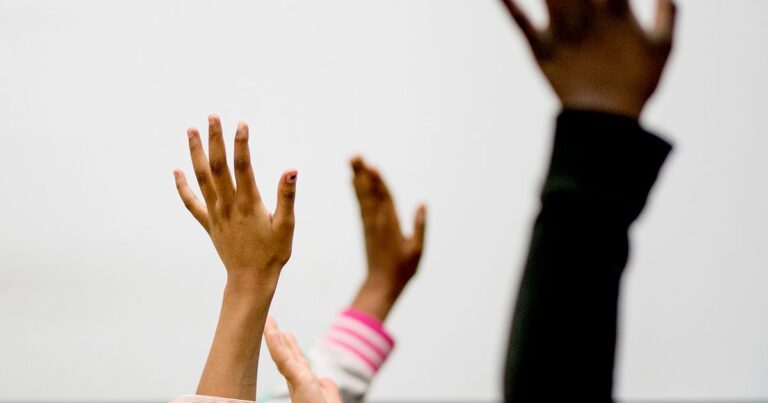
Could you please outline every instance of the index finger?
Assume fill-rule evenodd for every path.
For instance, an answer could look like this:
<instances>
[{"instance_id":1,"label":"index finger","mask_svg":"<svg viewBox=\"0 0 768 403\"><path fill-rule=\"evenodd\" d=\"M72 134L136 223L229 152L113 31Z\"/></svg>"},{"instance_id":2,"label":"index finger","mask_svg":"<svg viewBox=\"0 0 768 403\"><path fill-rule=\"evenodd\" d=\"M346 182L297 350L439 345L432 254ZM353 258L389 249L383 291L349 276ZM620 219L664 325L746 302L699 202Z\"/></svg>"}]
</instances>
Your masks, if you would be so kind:
<instances>
[{"instance_id":1,"label":"index finger","mask_svg":"<svg viewBox=\"0 0 768 403\"><path fill-rule=\"evenodd\" d=\"M200 188L207 207L210 212L217 200L217 194L213 183L209 165L203 149L198 130L194 128L190 128L187 132L188 136L190 152L194 171Z\"/></svg>"}]
</instances>

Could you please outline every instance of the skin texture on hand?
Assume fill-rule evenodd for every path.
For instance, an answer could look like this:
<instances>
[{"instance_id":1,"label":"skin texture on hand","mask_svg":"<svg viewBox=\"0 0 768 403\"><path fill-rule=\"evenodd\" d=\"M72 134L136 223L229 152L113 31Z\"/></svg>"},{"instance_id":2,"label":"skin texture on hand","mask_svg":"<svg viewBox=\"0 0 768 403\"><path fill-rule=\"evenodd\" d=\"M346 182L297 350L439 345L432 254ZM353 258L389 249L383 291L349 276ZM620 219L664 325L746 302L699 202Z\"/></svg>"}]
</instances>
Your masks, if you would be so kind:
<instances>
[{"instance_id":1,"label":"skin texture on hand","mask_svg":"<svg viewBox=\"0 0 768 403\"><path fill-rule=\"evenodd\" d=\"M368 313L383 321L386 317L403 289L415 274L423 252L426 221L426 206L422 205L418 207L414 220L414 227L412 236L405 236L401 230L393 199L387 186L378 170L366 164L362 157L356 157L351 160L351 166L354 174L353 183L359 204L364 233L368 268L368 275L352 304L352 308Z\"/></svg>"},{"instance_id":2,"label":"skin texture on hand","mask_svg":"<svg viewBox=\"0 0 768 403\"><path fill-rule=\"evenodd\" d=\"M221 123L217 116L211 115L209 119L209 156L205 155L198 130L191 127L187 132L191 157L196 177L205 202L201 203L191 190L182 171L174 171L178 193L189 211L208 233L227 271L227 281L219 321L209 355L197 390L198 394L254 401L257 363L264 324L281 269L290 257L294 226L293 208L296 189L297 171L290 170L283 173L278 186L278 200L275 214L270 214L262 203L252 170L248 145L249 133L246 123L239 123L235 139L234 155L235 167L235 184L232 179L227 162Z\"/></svg>"},{"instance_id":3,"label":"skin texture on hand","mask_svg":"<svg viewBox=\"0 0 768 403\"><path fill-rule=\"evenodd\" d=\"M676 7L672 0L658 0L656 19L653 29L646 30L638 22L629 5L629 0L545 0L551 21L547 29L541 30L535 27L514 0L502 0L507 9L524 34L541 69L565 108L593 110L623 115L638 119L645 105L657 88L672 48L676 13Z\"/></svg>"},{"instance_id":4,"label":"skin texture on hand","mask_svg":"<svg viewBox=\"0 0 768 403\"><path fill-rule=\"evenodd\" d=\"M271 356L279 371L286 379L292 403L342 403L337 386L328 378L319 379L310 368L309 364L301 351L293 334L281 332L273 318L269 317L266 324L264 336Z\"/></svg>"}]
</instances>

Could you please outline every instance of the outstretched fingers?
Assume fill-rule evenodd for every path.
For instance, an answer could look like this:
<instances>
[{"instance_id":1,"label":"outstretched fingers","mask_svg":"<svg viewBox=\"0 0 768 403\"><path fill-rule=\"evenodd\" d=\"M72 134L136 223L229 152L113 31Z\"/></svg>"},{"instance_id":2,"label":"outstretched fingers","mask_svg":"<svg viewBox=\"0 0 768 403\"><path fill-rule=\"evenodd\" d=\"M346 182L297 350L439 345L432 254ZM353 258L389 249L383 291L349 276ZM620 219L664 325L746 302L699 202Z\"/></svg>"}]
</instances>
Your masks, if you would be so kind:
<instances>
[{"instance_id":1,"label":"outstretched fingers","mask_svg":"<svg viewBox=\"0 0 768 403\"><path fill-rule=\"evenodd\" d=\"M209 223L208 212L205 206L200 203L189 186L183 171L177 169L174 172L174 176L178 193L185 206L193 216L204 228L209 233Z\"/></svg>"},{"instance_id":2,"label":"outstretched fingers","mask_svg":"<svg viewBox=\"0 0 768 403\"><path fill-rule=\"evenodd\" d=\"M361 157L356 157L351 160L351 163L354 173L353 183L358 201L364 228L380 230L389 230L401 235L401 230L394 202L389 189L386 183L377 169L369 165L365 164Z\"/></svg>"},{"instance_id":3,"label":"outstretched fingers","mask_svg":"<svg viewBox=\"0 0 768 403\"><path fill-rule=\"evenodd\" d=\"M365 168L365 164L364 161L362 157L358 155L355 156L350 159L350 164L353 170L353 173L356 175L361 172Z\"/></svg>"},{"instance_id":4,"label":"outstretched fingers","mask_svg":"<svg viewBox=\"0 0 768 403\"><path fill-rule=\"evenodd\" d=\"M281 374L290 380L289 376L293 376L289 363L293 358L293 354L290 348L287 344L282 333L280 331L272 317L268 317L265 326L264 335L269 352L273 360Z\"/></svg>"},{"instance_id":5,"label":"outstretched fingers","mask_svg":"<svg viewBox=\"0 0 768 403\"><path fill-rule=\"evenodd\" d=\"M359 201L361 206L380 201L386 201L391 198L389 190L381 175L377 169L371 166L366 164L362 157L356 156L351 159L350 163L354 173L353 184Z\"/></svg>"},{"instance_id":6,"label":"outstretched fingers","mask_svg":"<svg viewBox=\"0 0 768 403\"><path fill-rule=\"evenodd\" d=\"M291 350L295 358L308 367L310 366L299 346L298 342L296 338L292 333L288 332L284 332L284 337L287 344Z\"/></svg>"},{"instance_id":7,"label":"outstretched fingers","mask_svg":"<svg viewBox=\"0 0 768 403\"><path fill-rule=\"evenodd\" d=\"M370 204L370 191L372 184L370 175L368 174L367 167L362 157L360 156L355 156L349 161L353 171L353 188L354 186L356 196L361 207Z\"/></svg>"},{"instance_id":8,"label":"outstretched fingers","mask_svg":"<svg viewBox=\"0 0 768 403\"><path fill-rule=\"evenodd\" d=\"M213 183L208 160L203 149L198 130L194 128L190 128L187 132L189 142L190 154L195 174L197 180L207 207L210 211L215 205L217 201L217 193Z\"/></svg>"},{"instance_id":9,"label":"outstretched fingers","mask_svg":"<svg viewBox=\"0 0 768 403\"><path fill-rule=\"evenodd\" d=\"M379 170L373 167L368 167L368 174L370 175L371 185L371 190L374 196L386 202L392 202L390 191Z\"/></svg>"},{"instance_id":10,"label":"outstretched fingers","mask_svg":"<svg viewBox=\"0 0 768 403\"><path fill-rule=\"evenodd\" d=\"M222 206L229 206L234 199L235 191L230 172L228 167L221 123L219 117L215 115L208 116L209 129L209 160L210 170L214 185L220 202Z\"/></svg>"},{"instance_id":11,"label":"outstretched fingers","mask_svg":"<svg viewBox=\"0 0 768 403\"><path fill-rule=\"evenodd\" d=\"M253 172L251 161L249 146L249 126L244 122L239 122L235 138L234 157L234 162L235 178L237 186L236 195L236 199L240 207L247 210L260 203L261 199Z\"/></svg>"}]
</instances>

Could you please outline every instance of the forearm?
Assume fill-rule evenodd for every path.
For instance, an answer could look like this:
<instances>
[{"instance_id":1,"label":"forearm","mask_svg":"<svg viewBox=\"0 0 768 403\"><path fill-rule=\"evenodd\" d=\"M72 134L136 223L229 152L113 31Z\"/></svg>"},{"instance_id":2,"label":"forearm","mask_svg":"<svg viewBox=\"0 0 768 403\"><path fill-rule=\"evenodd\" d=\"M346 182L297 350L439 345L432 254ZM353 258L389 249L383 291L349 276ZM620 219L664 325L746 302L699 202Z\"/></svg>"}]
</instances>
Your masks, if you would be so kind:
<instances>
[{"instance_id":1,"label":"forearm","mask_svg":"<svg viewBox=\"0 0 768 403\"><path fill-rule=\"evenodd\" d=\"M670 147L662 140L643 130L633 120L612 115L588 112L567 111L559 118L551 165L542 196L542 209L535 224L530 248L518 294L507 359L505 391L508 402L534 398L578 395L603 400L611 399L619 288L621 276L628 256L628 228L644 208L647 197Z\"/></svg>"},{"instance_id":2,"label":"forearm","mask_svg":"<svg viewBox=\"0 0 768 403\"><path fill-rule=\"evenodd\" d=\"M247 400L255 400L256 388L256 376L262 333L275 287L264 284L252 285L229 277L225 290L218 324L210 352L197 389L197 395L215 396Z\"/></svg>"}]
</instances>

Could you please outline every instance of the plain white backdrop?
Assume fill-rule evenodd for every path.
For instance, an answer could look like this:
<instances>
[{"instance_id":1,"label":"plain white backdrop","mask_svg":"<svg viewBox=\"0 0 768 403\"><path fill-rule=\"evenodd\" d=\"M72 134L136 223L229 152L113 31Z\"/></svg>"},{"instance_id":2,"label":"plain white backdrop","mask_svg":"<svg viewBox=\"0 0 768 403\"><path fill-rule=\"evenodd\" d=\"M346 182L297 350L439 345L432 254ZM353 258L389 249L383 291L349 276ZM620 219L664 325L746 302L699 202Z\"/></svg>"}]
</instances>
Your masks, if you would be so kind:
<instances>
[{"instance_id":1,"label":"plain white backdrop","mask_svg":"<svg viewBox=\"0 0 768 403\"><path fill-rule=\"evenodd\" d=\"M207 114L219 113L230 141L238 120L249 121L257 181L272 207L279 172L292 166L299 169L296 234L293 257L284 270L271 311L307 345L319 337L334 314L349 302L365 270L361 229L346 160L359 151L381 168L395 193L402 219L409 224L418 201L429 204L427 249L421 268L387 323L400 343L372 389L370 400L498 400L509 319L548 154L557 104L500 3L494 0L324 1L0 1L0 400L161 400L194 391L215 328L225 273L208 238L178 201L171 172L176 167L191 171L184 130L190 126L205 128ZM768 53L766 49L768 1L681 0L677 47L660 90L644 116L645 125L664 134L676 146L642 219L633 228L633 249L624 284L616 394L623 399L768 398L768 225L767 158ZM263 389L280 380L265 352L258 380ZM645 22L653 15L653 0L633 3ZM523 2L542 22L545 16L539 0Z\"/></svg>"}]
</instances>

